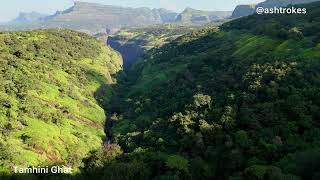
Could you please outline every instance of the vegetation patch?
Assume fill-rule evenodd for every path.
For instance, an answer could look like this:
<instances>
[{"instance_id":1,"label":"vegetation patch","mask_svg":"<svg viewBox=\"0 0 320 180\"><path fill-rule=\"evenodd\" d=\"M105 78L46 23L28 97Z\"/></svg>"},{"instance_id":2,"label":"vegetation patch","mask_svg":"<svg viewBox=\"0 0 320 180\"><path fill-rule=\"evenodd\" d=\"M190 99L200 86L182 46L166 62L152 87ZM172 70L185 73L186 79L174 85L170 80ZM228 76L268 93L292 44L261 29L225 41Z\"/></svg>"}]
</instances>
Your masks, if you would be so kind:
<instances>
[{"instance_id":1,"label":"vegetation patch","mask_svg":"<svg viewBox=\"0 0 320 180\"><path fill-rule=\"evenodd\" d=\"M96 149L101 145L104 136L103 125L106 117L103 109L99 105L94 95L101 86L114 83L111 75L117 73L122 67L121 57L115 52L87 35L67 30L51 30L28 31L24 32L1 33L0 40L1 47L0 52L0 124L1 138L0 136L1 159L0 168L2 173L12 172L12 165L23 167L58 164L65 164L76 169L81 165L81 161L91 151ZM110 94L111 89L107 89L101 95Z\"/></svg>"}]
</instances>

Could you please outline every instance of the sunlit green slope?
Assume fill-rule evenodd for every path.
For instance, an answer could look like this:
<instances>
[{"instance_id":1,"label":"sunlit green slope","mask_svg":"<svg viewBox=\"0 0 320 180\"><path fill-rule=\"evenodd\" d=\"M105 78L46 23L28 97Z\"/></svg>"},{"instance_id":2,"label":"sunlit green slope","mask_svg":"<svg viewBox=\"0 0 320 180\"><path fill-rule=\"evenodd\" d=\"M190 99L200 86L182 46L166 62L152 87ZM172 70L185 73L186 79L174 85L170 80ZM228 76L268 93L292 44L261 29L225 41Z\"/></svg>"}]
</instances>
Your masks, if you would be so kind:
<instances>
[{"instance_id":1,"label":"sunlit green slope","mask_svg":"<svg viewBox=\"0 0 320 180\"><path fill-rule=\"evenodd\" d=\"M84 34L66 30L40 30L34 31L9 33L5 32L0 33L0 172L11 172L14 165L23 167L54 164L58 163L74 167L79 166L82 158L86 156L88 152L100 146L104 137L103 126L105 119L105 112L98 104L97 99L102 95L107 97L111 92L111 88L106 88L102 91L96 92L103 85L113 83L112 75L118 72L122 67L122 59L116 52L94 39Z\"/></svg>"}]
</instances>

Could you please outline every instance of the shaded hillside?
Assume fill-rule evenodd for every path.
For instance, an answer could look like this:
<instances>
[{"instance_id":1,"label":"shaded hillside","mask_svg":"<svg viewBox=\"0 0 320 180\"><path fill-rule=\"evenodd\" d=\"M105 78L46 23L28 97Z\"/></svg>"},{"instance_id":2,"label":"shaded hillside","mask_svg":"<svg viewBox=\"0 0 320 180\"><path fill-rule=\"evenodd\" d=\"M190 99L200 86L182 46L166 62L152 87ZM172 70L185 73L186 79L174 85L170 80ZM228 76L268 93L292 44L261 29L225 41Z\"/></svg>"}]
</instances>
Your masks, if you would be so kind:
<instances>
[{"instance_id":1,"label":"shaded hillside","mask_svg":"<svg viewBox=\"0 0 320 180\"><path fill-rule=\"evenodd\" d=\"M111 88L106 88L94 96L97 90L106 84L114 83L112 75L121 70L122 62L121 57L114 51L93 38L81 33L65 30L49 30L41 31L33 31L9 33L0 32L0 136L0 173L11 173L14 166L24 167L35 166L43 166L61 164L74 168L74 173L81 164L82 158L86 157L89 152L101 146L104 137L103 128L105 117L105 112L98 104L97 100L106 99L112 92Z\"/></svg>"},{"instance_id":2,"label":"shaded hillside","mask_svg":"<svg viewBox=\"0 0 320 180\"><path fill-rule=\"evenodd\" d=\"M113 126L113 144L98 151L86 161L85 171L91 178L95 175L99 177L123 179L265 179L320 179L320 153L320 80L320 54L319 33L320 3L305 5L308 9L308 15L254 15L224 24L220 30L211 28L193 32L181 37L146 56L144 60L133 66L127 76L119 79L118 94L110 106L116 113L109 121Z\"/></svg>"}]
</instances>

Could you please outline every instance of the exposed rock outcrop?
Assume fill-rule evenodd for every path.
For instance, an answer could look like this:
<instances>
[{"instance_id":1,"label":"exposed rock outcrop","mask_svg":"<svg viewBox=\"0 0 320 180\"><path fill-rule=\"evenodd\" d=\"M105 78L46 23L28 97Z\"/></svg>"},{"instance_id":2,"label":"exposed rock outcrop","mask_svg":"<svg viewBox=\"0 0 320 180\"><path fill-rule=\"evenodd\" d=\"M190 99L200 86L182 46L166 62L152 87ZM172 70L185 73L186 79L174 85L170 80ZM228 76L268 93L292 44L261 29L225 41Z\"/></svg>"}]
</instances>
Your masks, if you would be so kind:
<instances>
[{"instance_id":1,"label":"exposed rock outcrop","mask_svg":"<svg viewBox=\"0 0 320 180\"><path fill-rule=\"evenodd\" d=\"M245 16L247 16L254 13L256 5L257 4L253 4L249 5L240 5L236 6L236 7L232 14L231 18L237 18Z\"/></svg>"}]
</instances>

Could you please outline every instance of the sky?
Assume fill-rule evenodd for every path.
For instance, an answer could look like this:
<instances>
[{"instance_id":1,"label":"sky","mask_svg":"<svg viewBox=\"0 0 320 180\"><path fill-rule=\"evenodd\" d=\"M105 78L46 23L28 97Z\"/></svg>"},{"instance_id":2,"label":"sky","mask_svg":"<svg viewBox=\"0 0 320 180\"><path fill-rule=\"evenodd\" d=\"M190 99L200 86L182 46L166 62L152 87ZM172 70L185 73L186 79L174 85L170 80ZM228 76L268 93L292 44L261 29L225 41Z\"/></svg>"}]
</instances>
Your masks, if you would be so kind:
<instances>
[{"instance_id":1,"label":"sky","mask_svg":"<svg viewBox=\"0 0 320 180\"><path fill-rule=\"evenodd\" d=\"M183 10L184 8L189 7L197 9L206 10L233 10L237 4L247 4L256 3L264 0L80 0L82 1L99 3L109 5L118 5L126 7L140 7L161 8L165 8L179 12ZM19 12L30 12L34 11L46 14L52 14L59 10L64 10L72 6L75 0L4 0L0 4L0 22L6 22L11 20L18 16Z\"/></svg>"}]
</instances>

